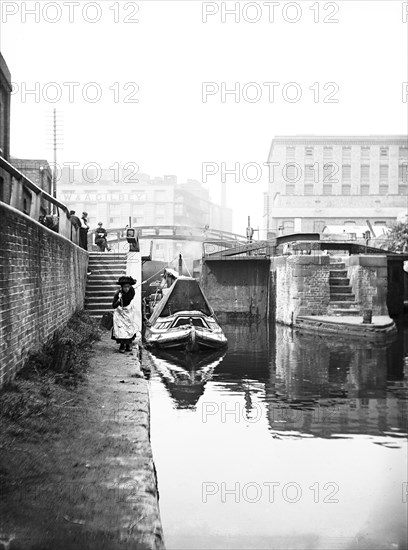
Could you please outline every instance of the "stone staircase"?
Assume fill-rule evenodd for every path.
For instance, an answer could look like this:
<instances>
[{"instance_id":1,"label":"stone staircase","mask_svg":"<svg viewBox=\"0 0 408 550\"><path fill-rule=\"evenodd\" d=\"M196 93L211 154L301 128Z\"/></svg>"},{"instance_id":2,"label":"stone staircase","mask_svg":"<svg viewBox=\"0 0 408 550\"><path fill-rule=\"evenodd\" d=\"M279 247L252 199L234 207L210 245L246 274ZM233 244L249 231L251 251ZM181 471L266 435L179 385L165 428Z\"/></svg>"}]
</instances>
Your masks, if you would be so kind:
<instances>
[{"instance_id":1,"label":"stone staircase","mask_svg":"<svg viewBox=\"0 0 408 550\"><path fill-rule=\"evenodd\" d=\"M85 308L91 316L100 317L105 313L109 311L113 311L111 306L114 294L120 287L115 284L119 277L126 274L126 253L122 254L116 253L93 253L91 252L89 256L88 272L92 273L88 277L87 282L85 300Z\"/></svg>"},{"instance_id":2,"label":"stone staircase","mask_svg":"<svg viewBox=\"0 0 408 550\"><path fill-rule=\"evenodd\" d=\"M329 315L347 316L360 314L358 305L355 300L355 296L352 292L352 290L345 265L341 258L339 259L331 257L330 262L330 276L329 280L330 288L330 294Z\"/></svg>"}]
</instances>

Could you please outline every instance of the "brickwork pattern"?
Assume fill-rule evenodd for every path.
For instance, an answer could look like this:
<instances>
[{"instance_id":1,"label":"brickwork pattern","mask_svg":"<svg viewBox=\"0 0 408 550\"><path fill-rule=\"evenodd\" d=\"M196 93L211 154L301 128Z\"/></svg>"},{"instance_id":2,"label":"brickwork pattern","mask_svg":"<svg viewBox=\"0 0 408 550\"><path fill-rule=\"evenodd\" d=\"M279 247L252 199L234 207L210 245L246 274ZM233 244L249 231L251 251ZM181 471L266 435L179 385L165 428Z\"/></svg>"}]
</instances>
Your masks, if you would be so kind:
<instances>
[{"instance_id":1,"label":"brickwork pattern","mask_svg":"<svg viewBox=\"0 0 408 550\"><path fill-rule=\"evenodd\" d=\"M0 386L14 377L18 370L22 367L30 352L36 350L50 338L56 330L66 323L75 310L83 308L88 258L88 253L73 244L69 241L4 203L0 204Z\"/></svg>"},{"instance_id":2,"label":"brickwork pattern","mask_svg":"<svg viewBox=\"0 0 408 550\"><path fill-rule=\"evenodd\" d=\"M372 309L374 315L388 315L387 300L387 296L388 278L386 262L384 263L383 257L373 259L374 262L378 262L378 265L350 265L348 268L348 275L352 288L361 311L364 309Z\"/></svg>"},{"instance_id":3,"label":"brickwork pattern","mask_svg":"<svg viewBox=\"0 0 408 550\"><path fill-rule=\"evenodd\" d=\"M330 298L330 290L329 281L330 271L329 256L294 255L278 257L273 262L273 268L276 272L275 287L271 292L275 292L275 317L277 321L291 326L299 315L323 315L327 314Z\"/></svg>"}]
</instances>

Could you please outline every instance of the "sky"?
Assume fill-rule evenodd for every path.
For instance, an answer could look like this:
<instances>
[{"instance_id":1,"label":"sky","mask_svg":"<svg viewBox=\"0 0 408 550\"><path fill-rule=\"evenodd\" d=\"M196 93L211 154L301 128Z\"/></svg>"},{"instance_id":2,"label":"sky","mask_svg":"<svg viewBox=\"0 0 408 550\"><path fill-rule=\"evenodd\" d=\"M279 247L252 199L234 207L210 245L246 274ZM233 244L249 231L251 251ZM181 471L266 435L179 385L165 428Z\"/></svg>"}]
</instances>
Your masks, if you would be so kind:
<instances>
[{"instance_id":1,"label":"sky","mask_svg":"<svg viewBox=\"0 0 408 550\"><path fill-rule=\"evenodd\" d=\"M11 155L23 158L46 158L52 163L51 133L53 108L57 109L62 139L57 161L59 165L75 162L80 169L93 162L106 169L118 162L136 164L140 172L156 176L175 173L180 181L195 179L204 182L215 201L220 201L222 177L227 181L227 205L233 209L235 232L244 233L249 214L253 226L263 228L263 193L267 190L268 176L265 165L271 142L275 135L312 134L347 135L382 134L407 134L407 102L403 100L403 83L408 81L407 54L408 8L406 2L387 0L320 2L238 2L164 1L148 0L133 2L122 0L32 2L2 0L0 7L0 48L12 75ZM245 170L248 163L259 166L258 181ZM236 175L226 171L236 169Z\"/></svg>"}]
</instances>

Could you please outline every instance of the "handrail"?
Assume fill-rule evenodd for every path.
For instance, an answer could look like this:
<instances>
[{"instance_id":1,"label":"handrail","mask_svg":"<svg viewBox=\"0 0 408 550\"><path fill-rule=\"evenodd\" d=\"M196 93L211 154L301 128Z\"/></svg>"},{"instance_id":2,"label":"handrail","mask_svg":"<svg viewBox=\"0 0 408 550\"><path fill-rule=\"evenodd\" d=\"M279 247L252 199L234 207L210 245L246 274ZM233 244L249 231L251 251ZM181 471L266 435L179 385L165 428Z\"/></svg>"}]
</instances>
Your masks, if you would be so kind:
<instances>
[{"instance_id":1,"label":"handrail","mask_svg":"<svg viewBox=\"0 0 408 550\"><path fill-rule=\"evenodd\" d=\"M57 208L58 215L53 218L54 224L50 229L63 236L75 244L78 244L79 238L79 230L73 226L70 220L70 215L68 207L40 187L31 180L16 168L2 156L0 156L0 168L9 174L11 182L10 206L11 205L38 222L43 214L44 203L49 203ZM24 204L23 190L30 192L30 206L26 208Z\"/></svg>"},{"instance_id":2,"label":"handrail","mask_svg":"<svg viewBox=\"0 0 408 550\"><path fill-rule=\"evenodd\" d=\"M66 205L65 205L59 201L54 197L41 188L33 182L26 176L11 164L2 157L0 155L0 167L7 171L10 175L19 181L23 180L23 182L29 189L56 206L65 212L69 215L69 211Z\"/></svg>"}]
</instances>

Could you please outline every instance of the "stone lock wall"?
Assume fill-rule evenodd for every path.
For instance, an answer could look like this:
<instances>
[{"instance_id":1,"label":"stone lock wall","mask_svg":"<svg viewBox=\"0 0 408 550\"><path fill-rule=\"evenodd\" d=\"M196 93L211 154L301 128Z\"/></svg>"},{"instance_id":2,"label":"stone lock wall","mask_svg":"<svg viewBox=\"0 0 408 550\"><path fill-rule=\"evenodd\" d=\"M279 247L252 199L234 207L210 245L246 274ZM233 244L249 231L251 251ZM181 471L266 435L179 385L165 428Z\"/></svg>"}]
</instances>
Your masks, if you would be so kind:
<instances>
[{"instance_id":1,"label":"stone lock wall","mask_svg":"<svg viewBox=\"0 0 408 550\"><path fill-rule=\"evenodd\" d=\"M346 265L351 285L361 311L364 309L372 309L374 315L388 315L387 300L388 273L387 266L387 257L382 255L351 255L346 261Z\"/></svg>"},{"instance_id":2,"label":"stone lock wall","mask_svg":"<svg viewBox=\"0 0 408 550\"><path fill-rule=\"evenodd\" d=\"M330 300L329 276L330 272L330 257L325 255L292 255L272 258L273 286L271 292L275 294L272 302L275 306L275 320L285 324L292 325L298 316L305 315L326 315Z\"/></svg>"},{"instance_id":3,"label":"stone lock wall","mask_svg":"<svg viewBox=\"0 0 408 550\"><path fill-rule=\"evenodd\" d=\"M201 283L204 292L220 321L236 319L248 319L266 320L269 315L269 294L270 260L247 257L233 260L216 260L207 258L203 260Z\"/></svg>"},{"instance_id":4,"label":"stone lock wall","mask_svg":"<svg viewBox=\"0 0 408 550\"><path fill-rule=\"evenodd\" d=\"M17 372L24 364L30 352L36 350L50 338L56 329L62 327L76 310L83 307L88 259L88 253L72 243L67 239L43 226L14 208L0 202L0 386L14 377Z\"/></svg>"}]
</instances>

